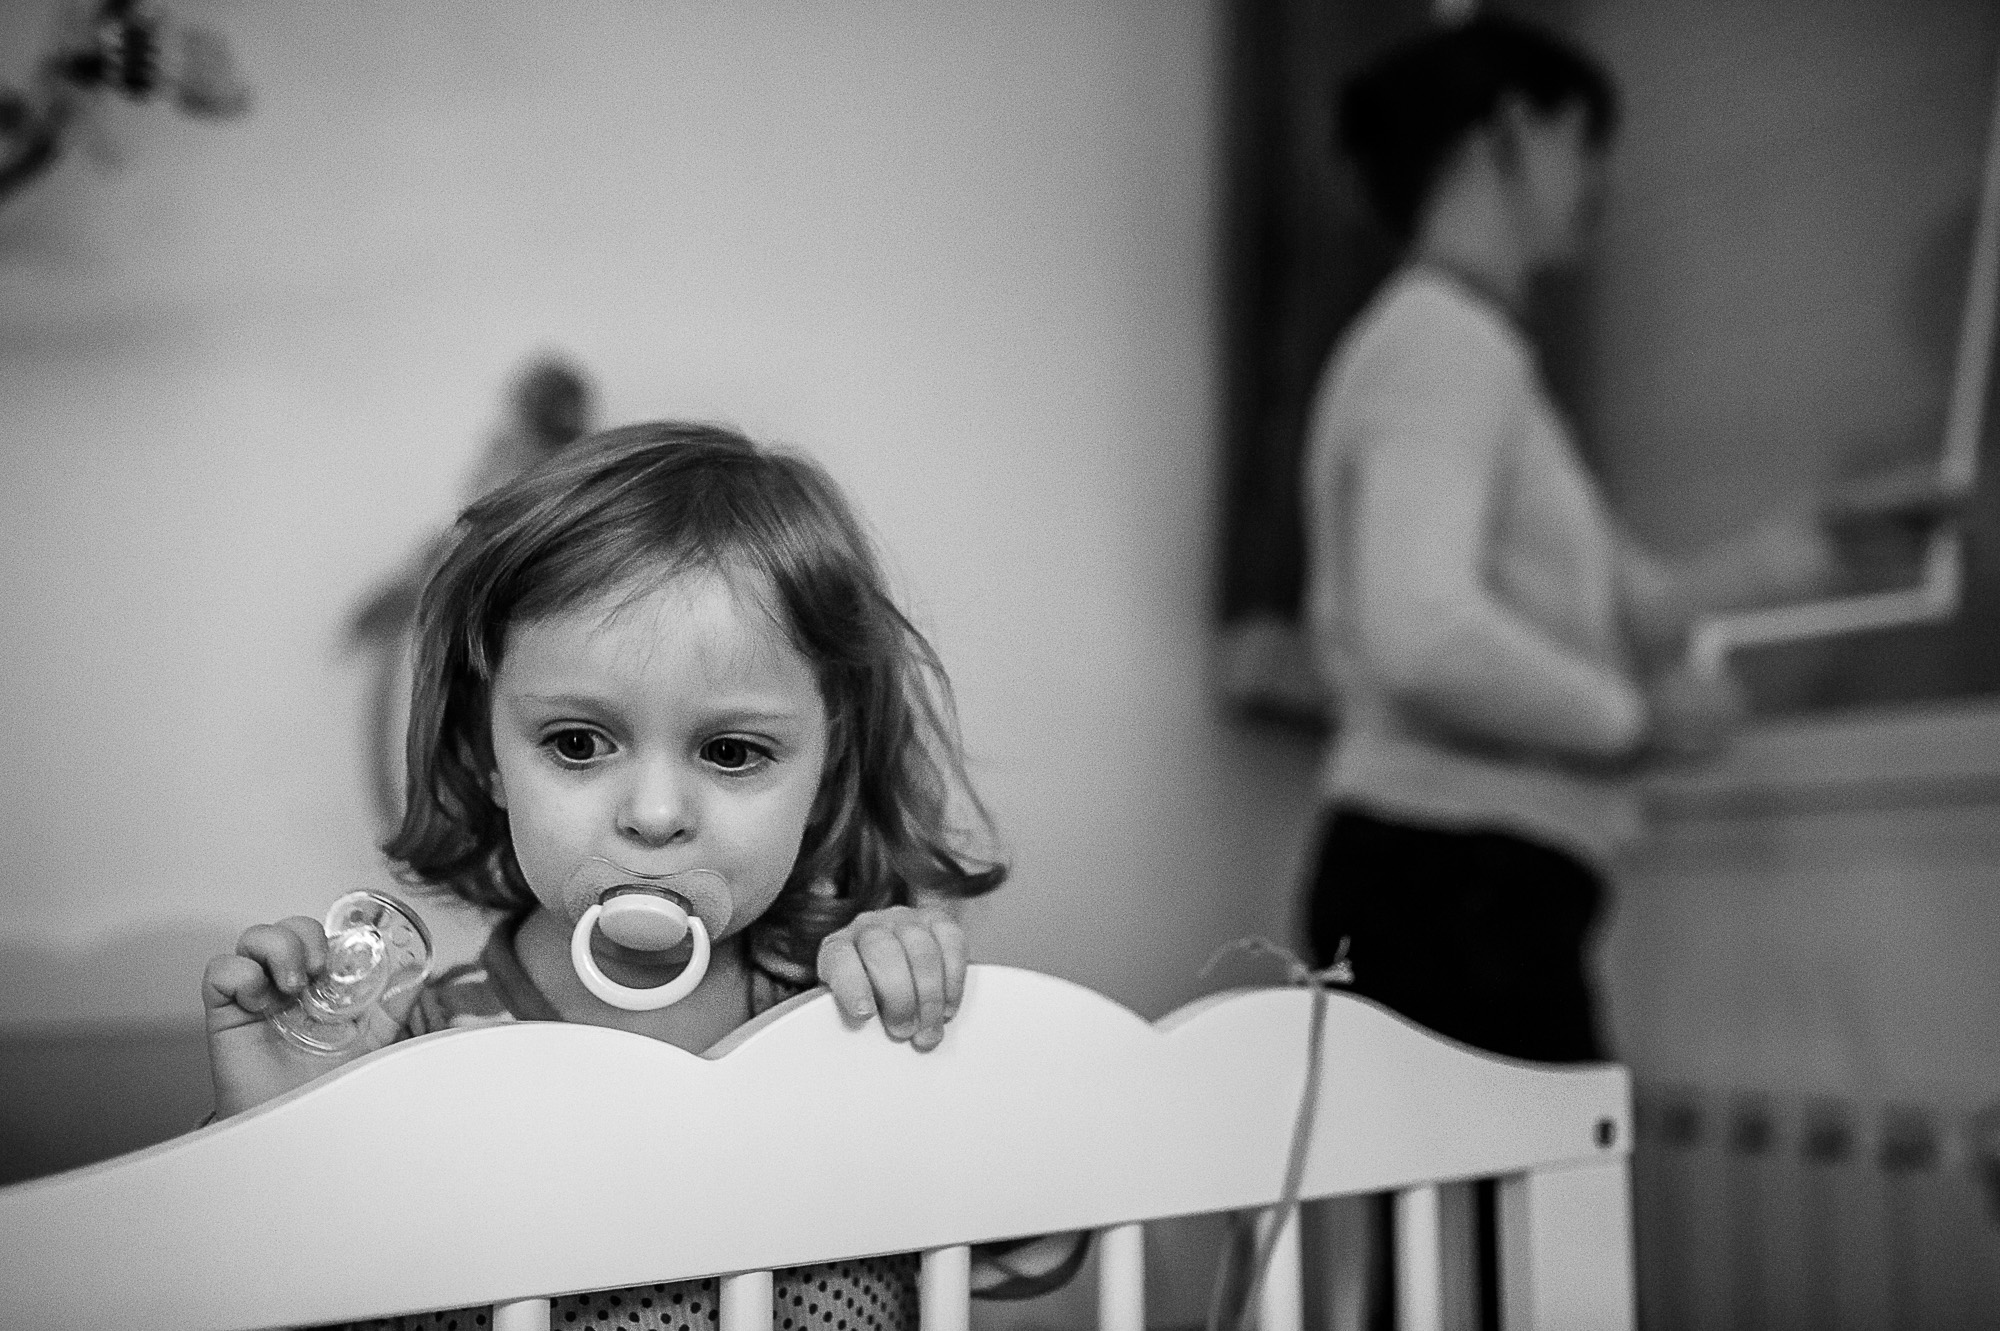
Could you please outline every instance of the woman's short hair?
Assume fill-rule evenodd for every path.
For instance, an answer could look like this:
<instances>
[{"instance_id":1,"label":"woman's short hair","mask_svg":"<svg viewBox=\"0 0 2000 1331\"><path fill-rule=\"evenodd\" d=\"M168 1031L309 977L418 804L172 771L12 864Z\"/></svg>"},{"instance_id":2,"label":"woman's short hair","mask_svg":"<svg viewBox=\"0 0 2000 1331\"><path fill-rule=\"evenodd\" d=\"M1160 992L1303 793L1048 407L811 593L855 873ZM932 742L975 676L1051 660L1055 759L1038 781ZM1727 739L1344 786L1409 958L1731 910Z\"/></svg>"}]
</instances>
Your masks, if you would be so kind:
<instances>
[{"instance_id":1,"label":"woman's short hair","mask_svg":"<svg viewBox=\"0 0 2000 1331\"><path fill-rule=\"evenodd\" d=\"M1482 15L1398 45L1371 62L1342 87L1337 108L1338 146L1355 163L1370 203L1381 221L1398 237L1409 239L1440 173L1465 138L1494 119L1503 101L1511 95L1546 113L1581 104L1592 144L1606 143L1616 128L1617 100L1609 75L1595 59L1571 43L1533 24L1497 15Z\"/></svg>"}]
</instances>

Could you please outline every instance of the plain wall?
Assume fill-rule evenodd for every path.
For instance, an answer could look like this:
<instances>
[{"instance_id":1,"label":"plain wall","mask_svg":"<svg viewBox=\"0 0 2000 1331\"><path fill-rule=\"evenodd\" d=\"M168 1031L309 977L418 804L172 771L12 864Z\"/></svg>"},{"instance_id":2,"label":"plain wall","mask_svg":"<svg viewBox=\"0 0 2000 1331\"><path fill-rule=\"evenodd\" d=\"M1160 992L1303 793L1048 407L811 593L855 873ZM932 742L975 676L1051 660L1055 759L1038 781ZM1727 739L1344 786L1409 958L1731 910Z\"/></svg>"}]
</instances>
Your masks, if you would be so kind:
<instances>
[{"instance_id":1,"label":"plain wall","mask_svg":"<svg viewBox=\"0 0 2000 1331\"><path fill-rule=\"evenodd\" d=\"M1615 500L1648 540L1683 553L1727 533L1842 471L1937 456L2000 43L2000 10L1983 0L1780 0L1747 5L1720 0L1664 0L1646 5L1579 0L1567 27L1611 65L1626 112L1611 166L1611 191L1582 309L1590 333L1579 341L1591 447Z\"/></svg>"},{"instance_id":2,"label":"plain wall","mask_svg":"<svg viewBox=\"0 0 2000 1331\"><path fill-rule=\"evenodd\" d=\"M1576 3L1570 29L1610 63L1626 103L1608 210L1582 303L1586 438L1616 503L1642 534L1669 552L1685 553L1852 467L1938 455L2000 40L2000 10L1984 0L1667 1L1652 4ZM2000 954L1995 882L2000 707L1992 697L1947 706L1839 713L1771 722L1727 762L1695 780L1699 803L1665 802L1657 835L1622 876L1605 957L1620 1050L1643 1079L1961 1105L1989 1096L2000 1072L1991 958Z\"/></svg>"},{"instance_id":3,"label":"plain wall","mask_svg":"<svg viewBox=\"0 0 2000 1331\"><path fill-rule=\"evenodd\" d=\"M343 650L343 616L453 512L511 373L533 350L566 348L598 378L609 420L685 415L726 420L823 458L874 524L899 588L954 675L973 769L1016 864L1016 879L974 916L977 955L1065 974L1155 1014L1195 994L1202 959L1237 934L1284 932L1310 802L1310 749L1226 729L1205 697L1215 477L1214 240L1218 6L1145 0L1090 4L538 4L174 5L174 13L224 30L257 97L247 120L205 125L156 107L106 107L127 160L115 171L72 159L0 212L0 728L14 756L0 778L0 1027L19 1033L195 1020L201 964L249 923L320 909L342 890L386 883L365 794L364 664ZM22 78L48 21L41 5L0 9L1 78Z\"/></svg>"}]
</instances>

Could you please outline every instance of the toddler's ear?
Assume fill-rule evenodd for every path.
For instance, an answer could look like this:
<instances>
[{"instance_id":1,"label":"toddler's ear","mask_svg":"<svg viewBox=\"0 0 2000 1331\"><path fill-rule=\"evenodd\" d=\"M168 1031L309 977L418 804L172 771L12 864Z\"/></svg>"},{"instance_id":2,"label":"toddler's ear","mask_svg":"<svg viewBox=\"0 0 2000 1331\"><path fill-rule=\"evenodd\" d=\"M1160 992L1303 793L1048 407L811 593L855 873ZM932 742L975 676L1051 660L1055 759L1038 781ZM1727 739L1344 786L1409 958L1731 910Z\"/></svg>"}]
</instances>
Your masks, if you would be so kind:
<instances>
[{"instance_id":1,"label":"toddler's ear","mask_svg":"<svg viewBox=\"0 0 2000 1331\"><path fill-rule=\"evenodd\" d=\"M489 796L498 808L507 809L507 801L503 782L499 771L497 767L491 770L486 784Z\"/></svg>"}]
</instances>

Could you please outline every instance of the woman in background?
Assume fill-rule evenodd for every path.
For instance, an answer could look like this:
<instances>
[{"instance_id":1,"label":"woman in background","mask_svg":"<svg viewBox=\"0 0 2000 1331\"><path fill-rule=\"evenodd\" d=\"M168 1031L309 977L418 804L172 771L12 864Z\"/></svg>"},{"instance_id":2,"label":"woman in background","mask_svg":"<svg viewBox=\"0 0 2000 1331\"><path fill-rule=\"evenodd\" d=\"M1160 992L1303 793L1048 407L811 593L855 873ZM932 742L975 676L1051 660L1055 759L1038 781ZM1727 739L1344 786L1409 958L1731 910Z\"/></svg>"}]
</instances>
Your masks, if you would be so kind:
<instances>
[{"instance_id":1,"label":"woman in background","mask_svg":"<svg viewBox=\"0 0 2000 1331\"><path fill-rule=\"evenodd\" d=\"M1336 694L1340 726L1321 779L1325 812L1308 906L1311 944L1324 966L1344 947L1356 990L1444 1035L1490 1052L1554 1064L1607 1058L1587 958L1608 867L1641 830L1632 776L1655 763L1706 755L1722 744L1740 711L1732 684L1684 668L1686 631L1698 615L1736 605L1813 594L1832 579L1834 547L1810 505L1781 515L1746 538L1679 568L1651 557L1621 534L1548 391L1521 317L1535 279L1577 262L1598 207L1617 105L1607 74L1585 54L1534 26L1483 16L1393 49L1344 89L1339 131L1380 219L1407 243L1404 262L1347 332L1322 376L1308 436L1308 605L1318 665ZM1482 1202L1484 1320L1495 1324L1491 1188Z\"/></svg>"}]
</instances>

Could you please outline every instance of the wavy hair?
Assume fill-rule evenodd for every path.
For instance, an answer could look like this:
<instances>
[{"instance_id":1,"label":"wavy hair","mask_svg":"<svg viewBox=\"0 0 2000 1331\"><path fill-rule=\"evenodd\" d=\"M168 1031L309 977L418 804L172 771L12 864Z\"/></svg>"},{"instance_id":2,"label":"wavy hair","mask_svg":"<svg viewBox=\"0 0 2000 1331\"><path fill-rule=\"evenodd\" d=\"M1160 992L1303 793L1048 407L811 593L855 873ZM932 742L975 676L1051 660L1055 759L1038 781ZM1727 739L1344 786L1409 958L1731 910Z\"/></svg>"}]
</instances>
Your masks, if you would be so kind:
<instances>
[{"instance_id":1,"label":"wavy hair","mask_svg":"<svg viewBox=\"0 0 2000 1331\"><path fill-rule=\"evenodd\" d=\"M657 422L594 434L466 510L418 605L404 821L383 849L409 881L449 891L477 905L525 913L536 904L513 852L507 813L491 797L490 694L510 624L556 613L621 589L643 588L696 569L757 574L775 603L766 606L815 673L829 721L826 764L792 872L773 906L745 931L753 960L791 983L810 983L820 941L863 911L908 902L918 893L962 898L985 893L1005 880L1006 867L966 849L972 833L991 835L992 822L966 775L949 683L933 648L891 600L867 536L835 484L819 466L802 456L762 447L730 429L698 423ZM954 798L962 799L976 826L953 826Z\"/></svg>"}]
</instances>

